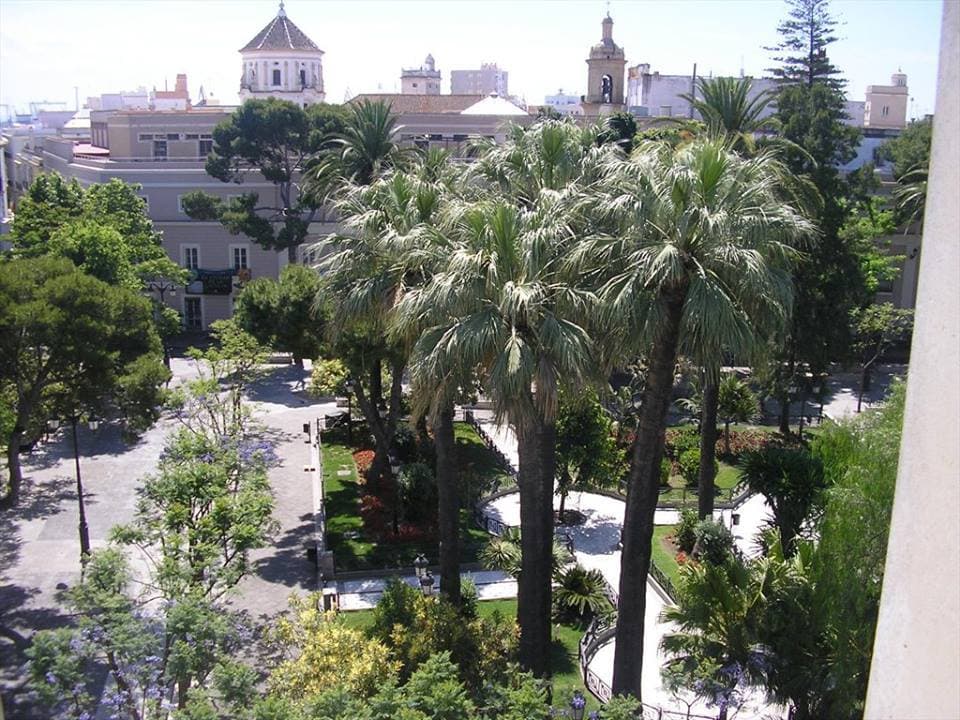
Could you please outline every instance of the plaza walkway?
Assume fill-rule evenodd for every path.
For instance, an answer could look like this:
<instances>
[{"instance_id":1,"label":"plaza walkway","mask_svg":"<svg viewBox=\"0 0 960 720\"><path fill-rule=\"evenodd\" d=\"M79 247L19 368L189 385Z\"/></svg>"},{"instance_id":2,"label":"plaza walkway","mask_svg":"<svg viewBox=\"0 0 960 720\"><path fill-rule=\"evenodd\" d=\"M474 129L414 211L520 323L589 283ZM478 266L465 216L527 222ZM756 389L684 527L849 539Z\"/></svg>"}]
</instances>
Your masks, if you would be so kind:
<instances>
[{"instance_id":1,"label":"plaza walkway","mask_svg":"<svg viewBox=\"0 0 960 720\"><path fill-rule=\"evenodd\" d=\"M585 568L599 570L609 585L616 591L619 587L620 555L618 544L624 516L624 502L616 498L589 492L571 492L564 507L580 512L585 518L581 525L563 528L572 540L576 559ZM659 621L668 598L651 580L647 586L645 628L643 696L645 703L674 711L689 711L703 715L715 715L717 711L690 697L680 698L664 687L658 670L667 658L659 649L663 636L671 631L671 625ZM754 539L769 516L769 510L762 496L753 496L734 510L717 511L715 517L730 527L732 511L739 514L739 524L733 527L735 540L741 551L752 557L757 551ZM483 506L482 511L485 515L506 525L519 526L519 493L510 493L495 499ZM516 439L511 429L494 425L492 418L486 417L480 420L482 428L507 458L516 457ZM611 686L615 642L612 638L596 652L588 667L606 686ZM746 700L735 717L745 719L777 718L783 715L777 708L768 706L759 695L752 695ZM675 524L679 518L678 510L656 510L655 525ZM560 504L557 496L554 507Z\"/></svg>"}]
</instances>

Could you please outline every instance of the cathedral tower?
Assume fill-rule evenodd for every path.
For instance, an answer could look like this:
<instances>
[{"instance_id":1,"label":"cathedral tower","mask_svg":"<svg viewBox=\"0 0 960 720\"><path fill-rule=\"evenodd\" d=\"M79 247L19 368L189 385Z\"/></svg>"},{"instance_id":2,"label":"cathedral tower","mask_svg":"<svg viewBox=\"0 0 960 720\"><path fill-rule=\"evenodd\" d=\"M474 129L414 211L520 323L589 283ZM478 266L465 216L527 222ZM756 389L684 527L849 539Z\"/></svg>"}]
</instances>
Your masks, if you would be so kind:
<instances>
[{"instance_id":1,"label":"cathedral tower","mask_svg":"<svg viewBox=\"0 0 960 720\"><path fill-rule=\"evenodd\" d=\"M277 16L269 23L241 50L243 69L240 93L241 102L251 98L273 97L291 101L305 107L309 104L323 102L325 97L322 70L322 50L288 18L281 0Z\"/></svg>"},{"instance_id":2,"label":"cathedral tower","mask_svg":"<svg viewBox=\"0 0 960 720\"><path fill-rule=\"evenodd\" d=\"M588 77L587 92L583 99L584 113L588 115L608 114L621 110L624 105L624 82L626 61L623 48L615 44L612 37L613 19L608 15L602 20L602 37L601 42L593 46L586 62L588 66Z\"/></svg>"}]
</instances>

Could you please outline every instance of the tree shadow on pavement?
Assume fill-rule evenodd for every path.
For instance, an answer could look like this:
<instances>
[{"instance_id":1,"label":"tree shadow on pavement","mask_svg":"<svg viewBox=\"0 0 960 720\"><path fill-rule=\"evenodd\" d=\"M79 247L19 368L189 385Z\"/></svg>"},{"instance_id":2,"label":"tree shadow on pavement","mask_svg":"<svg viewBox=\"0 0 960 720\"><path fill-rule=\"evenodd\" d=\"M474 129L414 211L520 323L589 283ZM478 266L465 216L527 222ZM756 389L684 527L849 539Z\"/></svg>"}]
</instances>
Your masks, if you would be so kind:
<instances>
[{"instance_id":1,"label":"tree shadow on pavement","mask_svg":"<svg viewBox=\"0 0 960 720\"><path fill-rule=\"evenodd\" d=\"M309 380L309 373L295 365L272 366L246 388L246 398L251 401L279 404L291 407L300 407L311 404L312 400L304 391Z\"/></svg>"},{"instance_id":2,"label":"tree shadow on pavement","mask_svg":"<svg viewBox=\"0 0 960 720\"><path fill-rule=\"evenodd\" d=\"M313 540L315 528L312 513L305 513L298 517L302 524L285 531L271 546L266 557L259 558L253 562L254 574L263 581L293 587L313 588L316 583L316 566L314 561L307 556L307 543Z\"/></svg>"}]
</instances>

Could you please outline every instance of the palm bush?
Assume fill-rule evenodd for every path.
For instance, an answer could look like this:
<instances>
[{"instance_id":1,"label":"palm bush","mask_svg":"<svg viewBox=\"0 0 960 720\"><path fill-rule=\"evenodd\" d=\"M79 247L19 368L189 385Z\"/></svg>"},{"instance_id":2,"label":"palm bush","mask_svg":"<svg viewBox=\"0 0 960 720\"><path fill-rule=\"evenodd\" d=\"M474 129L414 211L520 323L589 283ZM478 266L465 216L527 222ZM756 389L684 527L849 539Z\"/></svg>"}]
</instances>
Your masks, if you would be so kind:
<instances>
[{"instance_id":1,"label":"palm bush","mask_svg":"<svg viewBox=\"0 0 960 720\"><path fill-rule=\"evenodd\" d=\"M588 623L593 617L604 616L612 612L612 607L605 593L606 582L598 569L588 570L577 564L560 571L558 579L558 585L554 592L554 605L555 615L560 622L583 624Z\"/></svg>"}]
</instances>

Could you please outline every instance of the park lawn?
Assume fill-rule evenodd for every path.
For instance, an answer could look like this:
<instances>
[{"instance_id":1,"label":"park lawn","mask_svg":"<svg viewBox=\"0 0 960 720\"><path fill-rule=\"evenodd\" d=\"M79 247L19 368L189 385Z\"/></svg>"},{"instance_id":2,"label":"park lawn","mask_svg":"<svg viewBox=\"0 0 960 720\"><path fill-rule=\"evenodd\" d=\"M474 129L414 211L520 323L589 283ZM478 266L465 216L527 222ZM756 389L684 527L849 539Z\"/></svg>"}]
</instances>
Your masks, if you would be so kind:
<instances>
[{"instance_id":1,"label":"park lawn","mask_svg":"<svg viewBox=\"0 0 960 720\"><path fill-rule=\"evenodd\" d=\"M683 478L678 475L672 475L669 481L669 488L660 492L659 503L669 503L684 507L696 507L697 499L696 489L687 487ZM721 459L718 463L718 471L714 481L715 485L718 489L714 501L722 502L731 500L734 489L740 481L741 471L737 466Z\"/></svg>"},{"instance_id":2,"label":"park lawn","mask_svg":"<svg viewBox=\"0 0 960 720\"><path fill-rule=\"evenodd\" d=\"M409 566L418 554L423 553L436 563L438 551L435 542L419 540L378 543L366 537L360 512L362 492L352 454L353 450L345 443L341 433L332 432L325 435L323 449L323 478L326 501L328 545L333 552L337 571L382 569ZM472 427L464 423L456 423L455 428L458 460L461 476L483 488L513 480L500 465L496 455L487 449ZM464 563L476 562L480 551L490 536L476 525L469 510L461 510L461 558ZM340 476L339 471L348 471Z\"/></svg>"},{"instance_id":3,"label":"park lawn","mask_svg":"<svg viewBox=\"0 0 960 720\"><path fill-rule=\"evenodd\" d=\"M553 624L553 639L551 655L553 673L553 705L559 708L565 708L575 690L580 690L587 699L587 712L598 709L601 704L584 688L579 669L578 646L584 631L570 626ZM516 618L517 604L516 599L482 601L478 603L478 613L482 618L497 612L508 618ZM373 625L373 610L341 612L340 617L347 626L365 631Z\"/></svg>"},{"instance_id":4,"label":"park lawn","mask_svg":"<svg viewBox=\"0 0 960 720\"><path fill-rule=\"evenodd\" d=\"M680 579L680 567L676 561L674 544L667 538L676 531L677 525L656 525L654 529L651 560L670 580L676 586Z\"/></svg>"}]
</instances>

